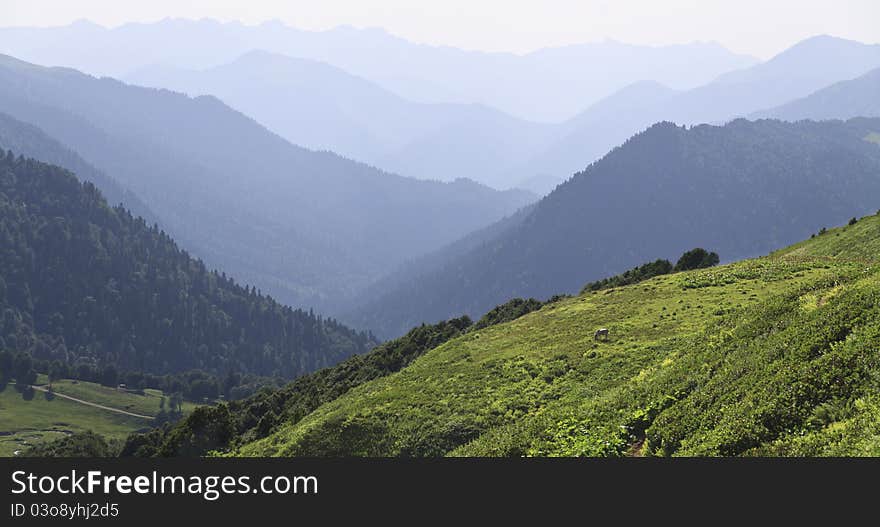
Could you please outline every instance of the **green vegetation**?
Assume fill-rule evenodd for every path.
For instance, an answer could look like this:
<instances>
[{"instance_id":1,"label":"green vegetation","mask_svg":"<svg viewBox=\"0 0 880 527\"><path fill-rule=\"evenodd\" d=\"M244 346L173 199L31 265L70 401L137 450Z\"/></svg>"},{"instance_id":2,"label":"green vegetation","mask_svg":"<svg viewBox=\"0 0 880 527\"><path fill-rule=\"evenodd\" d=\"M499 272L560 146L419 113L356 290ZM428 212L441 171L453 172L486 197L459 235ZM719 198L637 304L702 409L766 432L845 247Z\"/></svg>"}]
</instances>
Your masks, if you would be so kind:
<instances>
[{"instance_id":1,"label":"green vegetation","mask_svg":"<svg viewBox=\"0 0 880 527\"><path fill-rule=\"evenodd\" d=\"M872 217L867 217L851 225L832 230L823 229L818 236L784 249L774 252L772 256L786 255L792 257L802 256L807 257L824 257L838 259L873 261L880 255L880 215Z\"/></svg>"},{"instance_id":2,"label":"green vegetation","mask_svg":"<svg viewBox=\"0 0 880 527\"><path fill-rule=\"evenodd\" d=\"M334 400L356 386L400 370L429 350L466 331L472 325L469 318L464 317L432 325L421 325L402 337L379 346L367 354L353 357L337 365L303 377L278 390L264 390L249 399L211 407L200 407L178 425L131 436L122 450L123 456L192 456L203 455L214 449L226 448L267 436L281 424L295 422L325 403Z\"/></svg>"},{"instance_id":3,"label":"green vegetation","mask_svg":"<svg viewBox=\"0 0 880 527\"><path fill-rule=\"evenodd\" d=\"M155 416L159 413L163 398L167 399L165 405L170 408L170 397L166 396L160 391L151 389L131 391L110 387L103 386L98 384L67 379L52 381L52 391L75 398L141 415ZM190 413L197 405L191 401L182 400L180 409L184 413Z\"/></svg>"},{"instance_id":4,"label":"green vegetation","mask_svg":"<svg viewBox=\"0 0 880 527\"><path fill-rule=\"evenodd\" d=\"M144 431L163 422L175 420L192 412L196 407L195 403L151 389L141 390L129 390L108 387L95 383L67 379L53 380L50 387L48 376L41 374L36 377L34 390L19 390L14 383L4 384L0 396L0 456L11 456L17 450L28 455L42 455L38 452L55 452L56 447L50 446L45 450L29 450L34 447L51 443L77 433L89 431L99 434L118 452L124 439L134 431ZM65 442L63 448L68 449L79 442ZM65 395L84 402L71 401ZM97 407L92 405L103 406L113 410ZM127 415L114 410L136 415Z\"/></svg>"},{"instance_id":5,"label":"green vegetation","mask_svg":"<svg viewBox=\"0 0 880 527\"><path fill-rule=\"evenodd\" d=\"M16 450L24 451L31 446L56 439L75 432L91 431L111 440L121 440L135 431L151 427L151 420L134 417L86 405L36 390L23 394L16 390L12 384L3 384L0 388L0 449L0 456L11 457ZM112 407L122 409L127 405L133 405L133 398L138 396L127 394L119 394ZM87 388L83 387L80 394L87 401ZM159 409L157 404L148 415L155 415Z\"/></svg>"},{"instance_id":6,"label":"green vegetation","mask_svg":"<svg viewBox=\"0 0 880 527\"><path fill-rule=\"evenodd\" d=\"M102 436L88 431L75 433L50 442L36 444L20 454L27 457L114 457L118 454L119 446L119 441L108 441Z\"/></svg>"},{"instance_id":7,"label":"green vegetation","mask_svg":"<svg viewBox=\"0 0 880 527\"><path fill-rule=\"evenodd\" d=\"M718 254L714 252L709 252L701 248L697 248L688 251L681 256L672 270L676 272L712 267L716 265L720 262Z\"/></svg>"},{"instance_id":8,"label":"green vegetation","mask_svg":"<svg viewBox=\"0 0 880 527\"><path fill-rule=\"evenodd\" d=\"M516 319L524 315L541 308L545 303L532 298L526 299L517 298L511 300L504 304L497 306L488 312L469 329L472 331L482 329L487 327Z\"/></svg>"},{"instance_id":9,"label":"green vegetation","mask_svg":"<svg viewBox=\"0 0 880 527\"><path fill-rule=\"evenodd\" d=\"M676 272L711 267L717 265L720 260L718 254L701 248L696 248L682 254L674 267L668 260L660 259L642 265L615 276L588 283L581 290L581 294L589 292L639 283L653 277Z\"/></svg>"},{"instance_id":10,"label":"green vegetation","mask_svg":"<svg viewBox=\"0 0 880 527\"><path fill-rule=\"evenodd\" d=\"M328 366L373 347L377 342L367 333L354 331L330 319L281 305L252 287L241 287L224 274L210 270L176 245L167 234L120 207L110 209L93 183L81 183L68 171L8 153L0 154L0 356L0 379L11 374L3 369L29 358L62 373L56 377L74 377L115 386L117 382L173 391L188 390L193 398L215 399L220 393L230 394L231 386L220 378L241 382L240 374L290 378ZM195 371L176 389L156 376ZM138 373L122 380L122 372Z\"/></svg>"},{"instance_id":11,"label":"green vegetation","mask_svg":"<svg viewBox=\"0 0 880 527\"><path fill-rule=\"evenodd\" d=\"M245 400L222 404L212 408L200 407L186 419L175 425L131 436L120 453L125 456L190 456L207 454L212 450L227 449L265 437L282 425L298 421L322 405L335 399L357 386L401 370L425 353L460 335L514 320L563 298L559 297L544 303L531 299L514 299L493 309L473 325L467 316L431 325L422 325L413 329L404 336L379 346L367 354L353 357L336 366L319 371L296 380L280 390L265 390Z\"/></svg>"},{"instance_id":12,"label":"green vegetation","mask_svg":"<svg viewBox=\"0 0 880 527\"><path fill-rule=\"evenodd\" d=\"M491 456L754 455L880 455L880 266L868 255L880 246L880 217L869 217L765 257L716 267L658 276L639 283L565 298L509 322L463 333L416 359L407 368L356 386L299 419L286 421L266 437L223 451L228 455ZM610 328L609 341L593 341L592 334L598 326Z\"/></svg>"},{"instance_id":13,"label":"green vegetation","mask_svg":"<svg viewBox=\"0 0 880 527\"><path fill-rule=\"evenodd\" d=\"M618 275L589 283L582 288L581 294L588 292L596 291L638 283L653 277L671 273L673 270L673 266L668 260L662 259L636 267Z\"/></svg>"}]
</instances>

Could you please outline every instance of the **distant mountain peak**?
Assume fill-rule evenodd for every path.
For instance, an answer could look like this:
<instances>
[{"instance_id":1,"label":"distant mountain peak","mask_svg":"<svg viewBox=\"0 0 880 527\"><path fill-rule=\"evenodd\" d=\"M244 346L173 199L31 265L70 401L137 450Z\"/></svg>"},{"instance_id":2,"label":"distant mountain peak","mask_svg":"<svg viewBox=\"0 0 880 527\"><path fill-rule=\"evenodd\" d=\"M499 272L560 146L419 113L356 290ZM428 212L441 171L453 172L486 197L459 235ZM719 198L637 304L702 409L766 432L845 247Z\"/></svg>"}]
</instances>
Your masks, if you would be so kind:
<instances>
[{"instance_id":1,"label":"distant mountain peak","mask_svg":"<svg viewBox=\"0 0 880 527\"><path fill-rule=\"evenodd\" d=\"M869 44L825 34L810 37L800 41L773 57L768 62L784 60L793 57L800 57L806 54L811 55L818 52L823 52L831 54L839 52L837 50L852 48L863 48L867 49L880 46Z\"/></svg>"},{"instance_id":2,"label":"distant mountain peak","mask_svg":"<svg viewBox=\"0 0 880 527\"><path fill-rule=\"evenodd\" d=\"M102 30L107 28L85 18L81 18L76 20L69 24L69 28L84 29L98 29Z\"/></svg>"}]
</instances>

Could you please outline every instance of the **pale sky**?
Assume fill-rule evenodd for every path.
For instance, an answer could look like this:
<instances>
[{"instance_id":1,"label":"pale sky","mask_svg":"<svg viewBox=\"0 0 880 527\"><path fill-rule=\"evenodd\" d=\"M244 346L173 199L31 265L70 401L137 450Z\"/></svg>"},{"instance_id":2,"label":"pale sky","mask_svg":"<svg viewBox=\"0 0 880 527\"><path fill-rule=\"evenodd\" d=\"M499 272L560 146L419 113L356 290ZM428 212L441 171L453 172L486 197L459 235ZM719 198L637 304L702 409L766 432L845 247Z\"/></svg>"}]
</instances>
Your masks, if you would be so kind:
<instances>
[{"instance_id":1,"label":"pale sky","mask_svg":"<svg viewBox=\"0 0 880 527\"><path fill-rule=\"evenodd\" d=\"M598 41L608 38L628 43L655 45L715 40L733 51L767 58L804 38L818 34L827 34L869 43L880 43L880 0L478 0L0 0L0 26L45 26L64 25L78 19L87 19L111 27L132 21L149 22L167 17L198 18L208 17L223 21L239 20L252 25L274 18L301 29L321 30L345 24L357 27L381 27L394 34L415 42L479 50L523 52L549 46Z\"/></svg>"}]
</instances>

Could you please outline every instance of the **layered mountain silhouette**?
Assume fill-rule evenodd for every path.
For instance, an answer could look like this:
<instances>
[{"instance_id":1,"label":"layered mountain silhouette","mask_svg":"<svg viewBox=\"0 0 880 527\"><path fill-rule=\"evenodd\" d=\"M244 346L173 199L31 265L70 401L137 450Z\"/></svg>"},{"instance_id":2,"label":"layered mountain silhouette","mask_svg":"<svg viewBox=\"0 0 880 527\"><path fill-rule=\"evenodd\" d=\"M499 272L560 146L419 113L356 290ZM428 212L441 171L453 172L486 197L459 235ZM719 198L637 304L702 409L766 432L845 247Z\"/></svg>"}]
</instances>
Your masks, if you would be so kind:
<instances>
[{"instance_id":1,"label":"layered mountain silhouette","mask_svg":"<svg viewBox=\"0 0 880 527\"><path fill-rule=\"evenodd\" d=\"M231 63L201 71L149 67L127 77L135 83L184 91L192 95L212 93L295 143L334 151L412 177L447 180L464 176L497 188L520 187L545 195L553 187L639 130L663 119L683 123L722 122L801 97L841 80L852 78L880 64L876 46L823 36L803 41L765 63L726 74L709 83L690 90L675 90L655 81L636 81L571 118L556 124L540 124L521 120L482 105L442 104L419 104L403 99L369 81L323 63L257 51L249 52Z\"/></svg>"},{"instance_id":2,"label":"layered mountain silhouette","mask_svg":"<svg viewBox=\"0 0 880 527\"><path fill-rule=\"evenodd\" d=\"M399 335L415 324L466 314L474 316L513 297L547 298L555 294L576 292L588 281L613 275L656 258L673 259L686 250L699 245L717 252L727 261L758 255L808 236L825 226L843 223L850 217L875 212L880 184L880 147L870 140L880 132L880 119L787 123L774 120L748 121L740 119L723 126L703 125L687 128L664 121L638 134L557 188L531 209L482 232L487 234L463 249L459 243L433 255L433 263L417 262L414 267L404 267L361 301L361 307L344 318L355 324L375 329L383 337Z\"/></svg>"},{"instance_id":3,"label":"layered mountain silhouette","mask_svg":"<svg viewBox=\"0 0 880 527\"><path fill-rule=\"evenodd\" d=\"M504 179L521 182L532 180L536 175L545 174L542 186L517 183L540 193L548 192L556 184L600 157L635 133L657 122L665 120L681 124L720 123L736 118L755 115L773 117L772 113L755 113L804 97L838 82L856 78L880 66L880 45L872 45L826 36L819 36L802 41L764 63L723 75L709 84L685 91L676 91L655 82L637 83L595 104L563 125L560 139L521 166L507 174ZM823 118L845 119L862 115L848 108L827 105Z\"/></svg>"},{"instance_id":4,"label":"layered mountain silhouette","mask_svg":"<svg viewBox=\"0 0 880 527\"><path fill-rule=\"evenodd\" d=\"M238 279L253 284L292 305L326 306L331 302L339 302L398 263L452 241L513 212L533 199L531 194L519 191L499 192L462 178L448 183L424 181L393 175L328 152L314 152L291 144L213 97L192 98L165 90L134 87L109 78L98 79L70 69L41 67L4 56L0 58L0 111L35 126L120 183L143 201L176 239L211 266L221 268Z\"/></svg>"},{"instance_id":5,"label":"layered mountain silhouette","mask_svg":"<svg viewBox=\"0 0 880 527\"><path fill-rule=\"evenodd\" d=\"M556 127L521 120L484 105L439 103L435 104L415 103L402 98L371 82L324 63L260 51L251 51L228 64L204 70L186 70L156 66L144 68L126 77L127 81L140 85L170 89L193 95L213 95L295 144L318 150L329 150L349 158L364 161L394 172L423 179L452 180L467 176L492 186L509 187L508 182L492 177L525 161L530 152L547 145L554 138Z\"/></svg>"},{"instance_id":6,"label":"layered mountain silhouette","mask_svg":"<svg viewBox=\"0 0 880 527\"><path fill-rule=\"evenodd\" d=\"M166 19L152 24L132 23L109 29L84 21L57 28L7 28L0 30L0 51L39 64L70 66L94 74L122 77L144 66L157 65L201 69L221 65L255 48L328 63L371 81L411 101L422 102L483 103L518 117L538 121L563 121L592 103L633 82L649 78L682 90L706 83L722 73L755 64L756 58L734 54L714 42L705 42L655 47L630 45L609 40L601 42L543 49L525 54L476 52L449 47L416 44L376 28L360 29L344 26L325 31L304 31L273 21L254 26L208 20Z\"/></svg>"},{"instance_id":7,"label":"layered mountain silhouette","mask_svg":"<svg viewBox=\"0 0 880 527\"><path fill-rule=\"evenodd\" d=\"M757 112L751 117L763 117L794 121L804 119L818 120L837 119L847 119L860 116L867 117L880 117L880 68L871 71L855 79L839 82L799 99L790 102L769 110Z\"/></svg>"}]
</instances>

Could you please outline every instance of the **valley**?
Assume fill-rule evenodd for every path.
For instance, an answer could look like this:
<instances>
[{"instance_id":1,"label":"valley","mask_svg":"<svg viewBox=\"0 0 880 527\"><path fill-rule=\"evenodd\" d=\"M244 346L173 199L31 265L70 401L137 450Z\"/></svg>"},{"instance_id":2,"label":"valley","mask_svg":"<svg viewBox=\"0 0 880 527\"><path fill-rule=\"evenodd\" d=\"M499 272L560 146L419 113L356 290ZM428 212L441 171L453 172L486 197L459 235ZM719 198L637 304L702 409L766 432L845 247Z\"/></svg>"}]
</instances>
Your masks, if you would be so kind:
<instances>
[{"instance_id":1,"label":"valley","mask_svg":"<svg viewBox=\"0 0 880 527\"><path fill-rule=\"evenodd\" d=\"M404 37L376 26L294 27L287 22L172 18L126 21L113 27L82 20L58 26L0 26L0 457L214 458L251 457L346 458L533 457L880 457L880 38L824 22L796 30L793 24L750 22L750 37L708 29L689 41L696 25L668 29L696 13L663 14L669 28L627 42L584 37L604 14L572 33L529 50L471 49Z\"/></svg>"}]
</instances>

